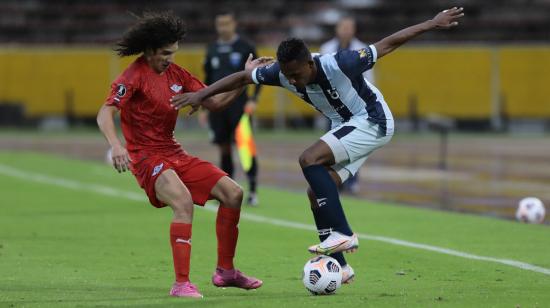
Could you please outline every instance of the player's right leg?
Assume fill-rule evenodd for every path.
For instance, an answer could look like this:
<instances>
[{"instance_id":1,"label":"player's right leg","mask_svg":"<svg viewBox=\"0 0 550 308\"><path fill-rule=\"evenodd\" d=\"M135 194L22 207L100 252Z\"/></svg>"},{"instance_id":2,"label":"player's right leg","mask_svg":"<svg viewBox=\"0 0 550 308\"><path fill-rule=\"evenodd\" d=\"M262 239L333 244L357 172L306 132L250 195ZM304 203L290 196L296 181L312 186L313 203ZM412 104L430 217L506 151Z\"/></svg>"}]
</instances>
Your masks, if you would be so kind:
<instances>
[{"instance_id":1,"label":"player's right leg","mask_svg":"<svg viewBox=\"0 0 550 308\"><path fill-rule=\"evenodd\" d=\"M167 169L159 175L155 183L155 189L157 198L162 202L169 205L173 209L174 217L170 226L170 240L172 249L175 275L176 275L176 280L169 294L177 297L192 297L199 298L203 296L197 289L195 285L190 282L189 278L191 247L192 222L193 214L193 203L191 195L188 189L182 182L175 171L171 169Z\"/></svg>"},{"instance_id":2,"label":"player's right leg","mask_svg":"<svg viewBox=\"0 0 550 308\"><path fill-rule=\"evenodd\" d=\"M310 206L314 217L317 229L319 233L319 238L322 243L329 235L329 231L326 220L321 216L317 214L318 206L315 195L312 190L308 186L307 193L310 202ZM354 273L351 267L347 262L342 252L338 252L329 255L338 261L342 268L342 284L348 284L352 282L354 277ZM334 178L338 176L332 169L331 172L331 176Z\"/></svg>"}]
</instances>

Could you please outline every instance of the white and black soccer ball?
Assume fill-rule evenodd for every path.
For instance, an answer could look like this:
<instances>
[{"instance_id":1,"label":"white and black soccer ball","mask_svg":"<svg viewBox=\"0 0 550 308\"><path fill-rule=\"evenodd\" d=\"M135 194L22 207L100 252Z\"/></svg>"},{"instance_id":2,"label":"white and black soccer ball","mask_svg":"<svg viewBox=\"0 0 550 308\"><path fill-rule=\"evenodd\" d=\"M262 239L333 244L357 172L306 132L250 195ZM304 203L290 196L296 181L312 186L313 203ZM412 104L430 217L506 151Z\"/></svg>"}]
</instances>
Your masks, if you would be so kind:
<instances>
[{"instance_id":1,"label":"white and black soccer ball","mask_svg":"<svg viewBox=\"0 0 550 308\"><path fill-rule=\"evenodd\" d=\"M516 213L516 219L519 221L529 223L541 223L544 221L545 213L545 208L541 200L537 198L533 197L528 197L520 200Z\"/></svg>"},{"instance_id":2,"label":"white and black soccer ball","mask_svg":"<svg viewBox=\"0 0 550 308\"><path fill-rule=\"evenodd\" d=\"M304 285L309 292L315 295L323 295L334 294L341 285L342 277L342 269L338 261L331 257L323 255L317 256L307 261L303 270L303 281Z\"/></svg>"}]
</instances>

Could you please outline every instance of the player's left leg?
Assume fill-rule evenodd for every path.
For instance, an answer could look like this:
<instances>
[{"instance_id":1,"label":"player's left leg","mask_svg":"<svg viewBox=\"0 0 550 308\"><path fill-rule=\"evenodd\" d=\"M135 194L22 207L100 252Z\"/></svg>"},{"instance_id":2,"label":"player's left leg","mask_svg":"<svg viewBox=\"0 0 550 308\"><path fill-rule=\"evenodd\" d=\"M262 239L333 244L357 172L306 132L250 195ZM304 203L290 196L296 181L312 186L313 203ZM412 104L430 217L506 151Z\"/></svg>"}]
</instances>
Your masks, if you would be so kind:
<instances>
[{"instance_id":1,"label":"player's left leg","mask_svg":"<svg viewBox=\"0 0 550 308\"><path fill-rule=\"evenodd\" d=\"M319 238L321 242L327 239L330 234L330 230L328 225L326 221L322 216L317 214L318 206L316 197L312 190L308 186L307 193L310 202L310 206L314 217L316 226L319 233ZM342 283L347 284L352 283L355 275L351 266L347 262L342 252L338 252L329 255L338 261L342 268ZM333 169L328 169L331 176L336 183L340 183L340 177Z\"/></svg>"},{"instance_id":2,"label":"player's left leg","mask_svg":"<svg viewBox=\"0 0 550 308\"><path fill-rule=\"evenodd\" d=\"M327 143L323 140L319 140L303 152L299 160L304 175L314 193L318 207L313 214L327 223L327 227L322 229L328 229L330 234L327 239L319 245L312 246L308 250L313 253L324 254L329 254L344 251L355 251L358 245L357 237L353 233L348 223L340 201L337 185L341 182L336 183L328 171L330 167L335 164L335 156Z\"/></svg>"},{"instance_id":3,"label":"player's left leg","mask_svg":"<svg viewBox=\"0 0 550 308\"><path fill-rule=\"evenodd\" d=\"M303 154L305 163L319 161L323 163L331 163L330 167L340 176L341 183L356 173L371 153L386 144L392 138L378 124L372 123L362 118L354 118L326 133L321 139ZM330 192L326 198L327 209L333 206L331 210L324 209L319 199L323 192L319 192L319 185L317 188L309 183L317 198L321 215L330 217L333 230L327 239L318 245L311 246L308 250L313 253L328 254L340 251L354 251L358 246L358 239L356 235L351 233L351 229L345 229L345 218L337 195L331 199ZM320 177L321 173L308 175L314 180ZM308 178L307 169L303 168L305 174ZM338 217L341 212L342 218ZM331 189L332 187L324 186Z\"/></svg>"},{"instance_id":4,"label":"player's left leg","mask_svg":"<svg viewBox=\"0 0 550 308\"><path fill-rule=\"evenodd\" d=\"M212 279L214 285L220 287L236 287L246 289L255 289L260 287L264 283L256 278L247 276L235 268L233 263L238 237L238 226L243 195L242 189L238 184L228 177L224 175L216 184L213 188L210 194L212 197L220 202L217 215L216 224L216 233L218 241L218 258L217 267Z\"/></svg>"}]
</instances>

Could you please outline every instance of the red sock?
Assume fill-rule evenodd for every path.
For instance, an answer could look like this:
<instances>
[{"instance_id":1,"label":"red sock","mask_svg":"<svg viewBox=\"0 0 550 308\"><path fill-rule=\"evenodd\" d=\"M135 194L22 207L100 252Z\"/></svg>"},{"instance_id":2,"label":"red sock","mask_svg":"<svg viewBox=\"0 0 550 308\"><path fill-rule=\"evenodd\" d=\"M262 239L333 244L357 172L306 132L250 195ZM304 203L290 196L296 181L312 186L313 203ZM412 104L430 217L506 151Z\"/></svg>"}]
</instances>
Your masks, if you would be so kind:
<instances>
[{"instance_id":1,"label":"red sock","mask_svg":"<svg viewBox=\"0 0 550 308\"><path fill-rule=\"evenodd\" d=\"M240 215L240 208L236 209L224 207L220 205L218 210L216 222L216 232L218 244L218 259L217 266L228 270L234 268L233 262L238 236L238 226Z\"/></svg>"},{"instance_id":2,"label":"red sock","mask_svg":"<svg viewBox=\"0 0 550 308\"><path fill-rule=\"evenodd\" d=\"M170 241L172 250L174 265L174 269L177 282L184 282L189 281L190 258L191 250L191 236L192 224L178 223L173 222L170 226Z\"/></svg>"}]
</instances>

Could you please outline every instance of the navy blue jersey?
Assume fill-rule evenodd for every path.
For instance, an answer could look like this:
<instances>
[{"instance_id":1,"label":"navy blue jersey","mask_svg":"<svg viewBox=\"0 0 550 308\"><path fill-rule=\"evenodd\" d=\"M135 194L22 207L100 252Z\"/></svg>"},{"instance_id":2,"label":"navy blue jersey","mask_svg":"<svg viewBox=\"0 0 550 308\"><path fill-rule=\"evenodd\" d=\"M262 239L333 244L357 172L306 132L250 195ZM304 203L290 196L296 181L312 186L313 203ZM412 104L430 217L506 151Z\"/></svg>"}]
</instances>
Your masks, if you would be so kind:
<instances>
[{"instance_id":1,"label":"navy blue jersey","mask_svg":"<svg viewBox=\"0 0 550 308\"><path fill-rule=\"evenodd\" d=\"M247 58L252 53L254 58L258 57L254 46L239 36L231 42L222 42L218 41L208 45L206 56L204 63L205 79L205 83L209 85L233 73L241 71L244 69ZM247 91L245 91L236 100L243 105L247 99ZM252 97L256 99L259 92L259 86L257 86Z\"/></svg>"},{"instance_id":2,"label":"navy blue jersey","mask_svg":"<svg viewBox=\"0 0 550 308\"><path fill-rule=\"evenodd\" d=\"M377 52L375 46L371 46L357 50L342 50L334 54L314 55L313 59L317 67L317 76L313 82L304 87L297 87L290 84L287 78L283 75L277 62L270 65L253 70L252 78L256 84L263 84L284 87L307 102L332 121L333 127L348 121L353 117L365 117L371 122L379 125L384 135L392 135L394 128L392 115L380 91L363 77L363 73L373 67L377 59Z\"/></svg>"}]
</instances>

